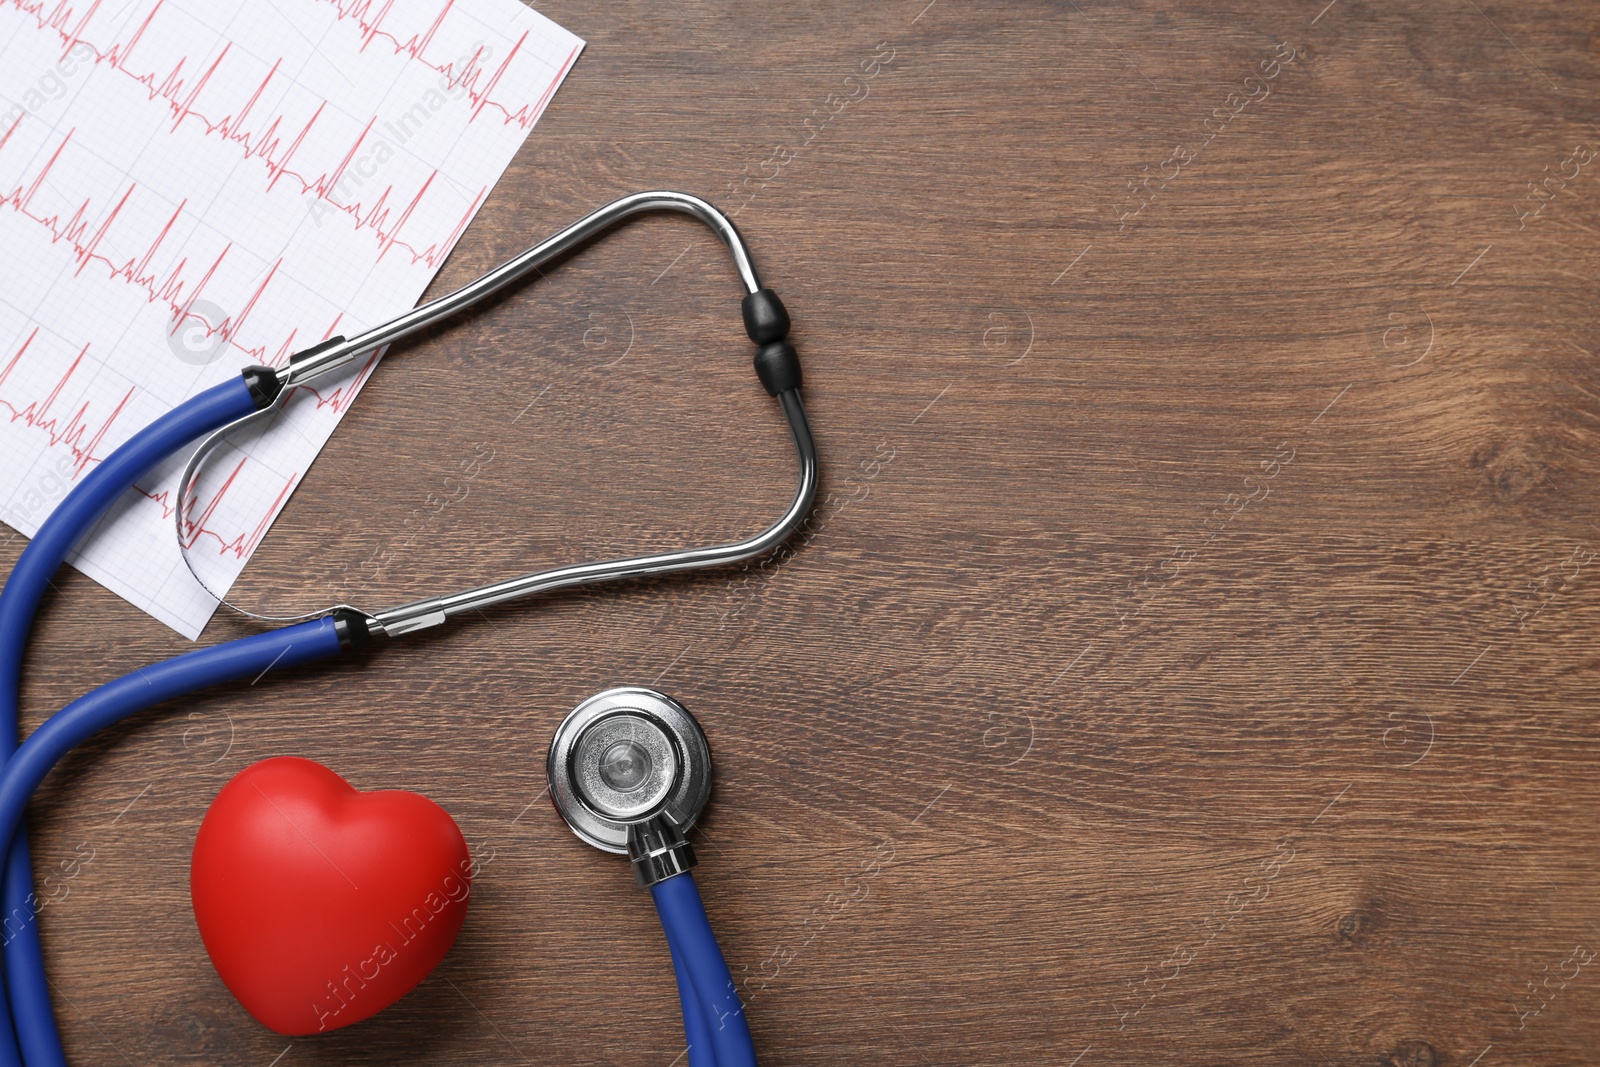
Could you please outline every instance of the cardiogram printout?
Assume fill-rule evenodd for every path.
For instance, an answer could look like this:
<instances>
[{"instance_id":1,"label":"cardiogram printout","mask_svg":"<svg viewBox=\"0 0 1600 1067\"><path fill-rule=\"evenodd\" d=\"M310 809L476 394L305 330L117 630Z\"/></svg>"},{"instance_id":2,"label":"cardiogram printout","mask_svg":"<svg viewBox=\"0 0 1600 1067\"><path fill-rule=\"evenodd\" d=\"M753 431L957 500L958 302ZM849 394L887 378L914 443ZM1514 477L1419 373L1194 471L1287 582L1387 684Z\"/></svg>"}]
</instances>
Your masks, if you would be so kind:
<instances>
[{"instance_id":1,"label":"cardiogram printout","mask_svg":"<svg viewBox=\"0 0 1600 1067\"><path fill-rule=\"evenodd\" d=\"M292 354L335 334L354 335L413 306L535 124L583 47L582 41L516 0L0 0L0 519L30 537L75 482L144 424L252 363L281 367ZM193 557L212 589L229 588L373 368L373 356L293 397L269 434L216 453L181 525ZM80 570L192 639L216 607L180 561L172 511L181 458L143 479L108 515L72 560Z\"/></svg>"}]
</instances>

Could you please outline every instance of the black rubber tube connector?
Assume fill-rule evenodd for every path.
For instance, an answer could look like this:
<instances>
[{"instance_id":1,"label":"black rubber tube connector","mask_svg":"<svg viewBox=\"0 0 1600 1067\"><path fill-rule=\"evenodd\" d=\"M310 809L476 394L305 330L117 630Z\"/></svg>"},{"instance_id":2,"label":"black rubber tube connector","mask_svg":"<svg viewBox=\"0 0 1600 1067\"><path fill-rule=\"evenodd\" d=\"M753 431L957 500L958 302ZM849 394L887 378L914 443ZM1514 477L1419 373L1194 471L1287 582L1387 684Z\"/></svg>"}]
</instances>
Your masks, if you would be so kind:
<instances>
[{"instance_id":1,"label":"black rubber tube connector","mask_svg":"<svg viewBox=\"0 0 1600 1067\"><path fill-rule=\"evenodd\" d=\"M244 369L242 375L258 409L266 408L276 401L283 387L275 370L262 366L252 366ZM290 363L295 363L344 343L345 339L342 335L330 338L291 356Z\"/></svg>"},{"instance_id":2,"label":"black rubber tube connector","mask_svg":"<svg viewBox=\"0 0 1600 1067\"><path fill-rule=\"evenodd\" d=\"M790 390L797 389L803 384L800 362L794 345L785 339L763 345L754 356L754 365L759 378L769 394L775 397Z\"/></svg>"},{"instance_id":3,"label":"black rubber tube connector","mask_svg":"<svg viewBox=\"0 0 1600 1067\"><path fill-rule=\"evenodd\" d=\"M258 410L267 408L277 399L282 387L275 370L264 366L248 366L242 372L242 377Z\"/></svg>"},{"instance_id":4,"label":"black rubber tube connector","mask_svg":"<svg viewBox=\"0 0 1600 1067\"><path fill-rule=\"evenodd\" d=\"M360 650L372 643L372 635L368 617L357 611L341 607L333 613L335 632L343 651L347 653Z\"/></svg>"},{"instance_id":5,"label":"black rubber tube connector","mask_svg":"<svg viewBox=\"0 0 1600 1067\"><path fill-rule=\"evenodd\" d=\"M756 345L761 346L782 340L788 335L791 325L791 321L784 305L773 290L764 288L744 297L742 304L742 313L748 336Z\"/></svg>"}]
</instances>

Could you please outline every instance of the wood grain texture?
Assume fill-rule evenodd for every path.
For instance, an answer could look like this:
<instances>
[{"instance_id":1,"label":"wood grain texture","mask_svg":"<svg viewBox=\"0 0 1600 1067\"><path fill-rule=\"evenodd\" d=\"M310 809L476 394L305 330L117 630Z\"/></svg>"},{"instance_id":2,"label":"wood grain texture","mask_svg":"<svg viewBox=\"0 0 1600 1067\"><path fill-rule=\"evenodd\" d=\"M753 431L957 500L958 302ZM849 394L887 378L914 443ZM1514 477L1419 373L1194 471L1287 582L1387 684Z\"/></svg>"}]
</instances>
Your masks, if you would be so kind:
<instances>
[{"instance_id":1,"label":"wood grain texture","mask_svg":"<svg viewBox=\"0 0 1600 1067\"><path fill-rule=\"evenodd\" d=\"M1600 1057L1600 707L1594 634L1600 625L1599 165L1569 162L1599 152L1600 17L1592 6L1547 0L1042 3L587 4L556 0L541 9L591 42L571 78L437 280L441 293L612 196L652 186L698 191L732 211L794 317L824 469L824 500L800 550L775 567L560 596L394 644L360 662L222 690L140 718L71 759L45 785L31 822L41 871L86 848L95 855L42 925L74 1064L673 1064L681 1049L675 992L657 921L620 866L576 843L542 797L544 747L564 712L602 687L655 683L697 712L719 755L717 793L700 837L701 882L767 1064L1583 1064ZM726 257L693 222L663 217L636 222L486 313L392 355L318 461L238 588L247 603L391 602L523 568L748 531L783 506L793 475L780 417L752 378ZM462 939L435 975L389 1012L327 1038L287 1040L262 1030L230 999L204 956L187 903L187 855L206 804L237 769L280 753L320 759L363 788L414 788L450 809L485 863ZM87 688L185 644L77 574L63 573L30 651L28 725ZM461 502L430 510L463 458L494 450ZM1535 218L1528 185L1573 168ZM219 616L205 641L248 632Z\"/></svg>"}]
</instances>

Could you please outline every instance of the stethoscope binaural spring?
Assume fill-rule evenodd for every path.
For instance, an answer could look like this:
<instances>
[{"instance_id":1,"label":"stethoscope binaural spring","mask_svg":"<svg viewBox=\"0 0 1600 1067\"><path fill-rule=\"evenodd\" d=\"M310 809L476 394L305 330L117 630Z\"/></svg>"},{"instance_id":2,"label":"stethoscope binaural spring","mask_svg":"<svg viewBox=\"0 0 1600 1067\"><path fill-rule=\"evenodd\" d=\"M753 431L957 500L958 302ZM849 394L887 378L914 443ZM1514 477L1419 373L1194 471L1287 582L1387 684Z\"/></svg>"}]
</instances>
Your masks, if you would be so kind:
<instances>
[{"instance_id":1,"label":"stethoscope binaural spring","mask_svg":"<svg viewBox=\"0 0 1600 1067\"><path fill-rule=\"evenodd\" d=\"M10 843L0 885L0 907L6 915L33 915L32 875L21 816L36 787L65 754L100 730L145 709L217 684L345 655L369 646L375 636L398 637L441 624L454 615L565 587L714 567L753 558L777 548L810 513L817 487L817 458L800 393L801 375L783 303L761 284L744 241L730 219L696 196L656 190L623 197L597 210L460 289L351 338L334 337L295 355L281 368L254 367L195 396L138 432L89 472L48 518L21 554L0 595L0 840ZM778 519L756 535L723 544L557 567L376 611L343 604L300 616L243 615L287 625L155 663L97 688L53 715L18 747L16 743L21 665L33 619L53 575L76 544L141 476L198 441L181 477L175 513L180 551L189 565L184 531L193 484L210 450L229 434L280 409L292 390L367 353L470 310L626 218L657 209L686 213L706 223L728 248L744 290L742 313L760 382L782 407L796 448L800 472L794 500ZM688 870L694 860L683 835L703 808L710 785L709 748L693 717L668 697L646 690L613 690L582 705L557 734L556 745L570 744L551 778L552 792L573 830L600 848L633 853L636 877L650 888L663 920L683 1001L690 1067L744 1067L755 1062L747 1024ZM35 921L29 921L3 944L8 1011L0 1000L0 1067L65 1067Z\"/></svg>"}]
</instances>

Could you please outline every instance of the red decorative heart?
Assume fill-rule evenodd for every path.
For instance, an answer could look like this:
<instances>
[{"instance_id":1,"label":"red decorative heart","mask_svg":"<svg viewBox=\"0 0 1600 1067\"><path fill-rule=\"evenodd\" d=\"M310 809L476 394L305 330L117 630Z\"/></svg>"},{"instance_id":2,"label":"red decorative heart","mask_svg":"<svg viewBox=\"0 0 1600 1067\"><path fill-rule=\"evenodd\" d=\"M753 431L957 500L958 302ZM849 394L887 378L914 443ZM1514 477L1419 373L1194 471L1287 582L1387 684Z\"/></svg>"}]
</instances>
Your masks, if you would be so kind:
<instances>
[{"instance_id":1,"label":"red decorative heart","mask_svg":"<svg viewBox=\"0 0 1600 1067\"><path fill-rule=\"evenodd\" d=\"M198 831L191 864L191 896L198 927L216 970L240 1003L263 1024L284 1035L306 1035L346 1026L373 1015L411 990L439 963L453 943L466 915L472 865L463 836L450 815L429 799L406 791L359 792L328 768L303 758L281 757L258 762L236 775L213 801Z\"/></svg>"}]
</instances>

